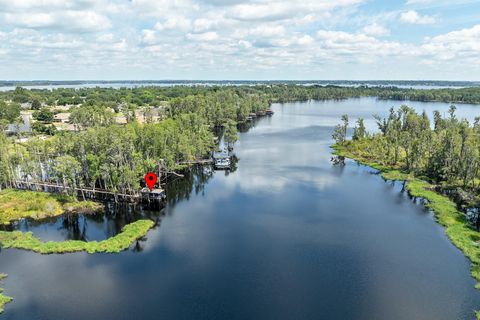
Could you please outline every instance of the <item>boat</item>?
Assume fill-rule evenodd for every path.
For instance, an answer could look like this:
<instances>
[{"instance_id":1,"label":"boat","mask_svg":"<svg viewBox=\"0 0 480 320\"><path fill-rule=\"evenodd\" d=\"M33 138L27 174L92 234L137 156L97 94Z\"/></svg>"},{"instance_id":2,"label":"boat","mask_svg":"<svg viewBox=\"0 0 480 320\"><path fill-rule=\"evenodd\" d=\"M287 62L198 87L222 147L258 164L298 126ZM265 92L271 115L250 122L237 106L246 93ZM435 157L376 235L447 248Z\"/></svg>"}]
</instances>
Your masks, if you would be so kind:
<instances>
[{"instance_id":1,"label":"boat","mask_svg":"<svg viewBox=\"0 0 480 320\"><path fill-rule=\"evenodd\" d=\"M213 156L214 168L218 170L227 170L231 168L231 160L229 154L228 156L228 152L225 151L220 153L215 153Z\"/></svg>"},{"instance_id":2,"label":"boat","mask_svg":"<svg viewBox=\"0 0 480 320\"><path fill-rule=\"evenodd\" d=\"M141 189L140 193L141 193L142 200L147 202L152 201L162 201L166 200L166 194L164 189L157 188L153 188L150 192L150 189L145 187Z\"/></svg>"},{"instance_id":3,"label":"boat","mask_svg":"<svg viewBox=\"0 0 480 320\"><path fill-rule=\"evenodd\" d=\"M217 158L216 160L215 158L214 165L215 169L222 170L227 170L231 168L231 163L230 158Z\"/></svg>"}]
</instances>

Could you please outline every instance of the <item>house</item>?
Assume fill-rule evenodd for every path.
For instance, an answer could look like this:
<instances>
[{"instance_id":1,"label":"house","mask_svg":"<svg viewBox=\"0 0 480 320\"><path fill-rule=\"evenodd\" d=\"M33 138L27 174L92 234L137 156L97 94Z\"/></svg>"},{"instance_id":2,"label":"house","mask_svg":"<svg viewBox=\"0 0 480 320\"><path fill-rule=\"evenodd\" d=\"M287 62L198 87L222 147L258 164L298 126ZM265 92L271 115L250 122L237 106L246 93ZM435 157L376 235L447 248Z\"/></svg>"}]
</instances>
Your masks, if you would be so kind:
<instances>
[{"instance_id":1,"label":"house","mask_svg":"<svg viewBox=\"0 0 480 320\"><path fill-rule=\"evenodd\" d=\"M142 124L147 122L156 123L162 120L164 117L165 108L163 107L151 107L146 109L140 110L135 110L135 116L137 121Z\"/></svg>"},{"instance_id":2,"label":"house","mask_svg":"<svg viewBox=\"0 0 480 320\"><path fill-rule=\"evenodd\" d=\"M127 124L127 118L124 116L116 116L114 119L116 124Z\"/></svg>"},{"instance_id":3,"label":"house","mask_svg":"<svg viewBox=\"0 0 480 320\"><path fill-rule=\"evenodd\" d=\"M59 113L55 115L54 114L54 118L53 122L68 123L69 123L69 119L71 114L69 113Z\"/></svg>"},{"instance_id":4,"label":"house","mask_svg":"<svg viewBox=\"0 0 480 320\"><path fill-rule=\"evenodd\" d=\"M21 103L20 106L21 109L31 109L32 105L30 102L25 102L27 103Z\"/></svg>"},{"instance_id":5,"label":"house","mask_svg":"<svg viewBox=\"0 0 480 320\"><path fill-rule=\"evenodd\" d=\"M26 123L18 123L16 124L8 124L6 130L5 128L5 133L8 135L29 134L33 131L32 130L30 124L31 123L24 124Z\"/></svg>"},{"instance_id":6,"label":"house","mask_svg":"<svg viewBox=\"0 0 480 320\"><path fill-rule=\"evenodd\" d=\"M69 123L61 122L55 122L51 124L59 131L78 131L75 129L77 129L75 125Z\"/></svg>"},{"instance_id":7,"label":"house","mask_svg":"<svg viewBox=\"0 0 480 320\"><path fill-rule=\"evenodd\" d=\"M60 106L55 106L50 108L51 111L56 111L63 112L61 111L65 112L70 111L70 110L72 107L73 106L65 105L58 105Z\"/></svg>"},{"instance_id":8,"label":"house","mask_svg":"<svg viewBox=\"0 0 480 320\"><path fill-rule=\"evenodd\" d=\"M29 134L32 132L31 123L32 118L32 114L28 112L21 112L22 123L20 123L8 124L6 130L5 128L5 133L8 135Z\"/></svg>"}]
</instances>

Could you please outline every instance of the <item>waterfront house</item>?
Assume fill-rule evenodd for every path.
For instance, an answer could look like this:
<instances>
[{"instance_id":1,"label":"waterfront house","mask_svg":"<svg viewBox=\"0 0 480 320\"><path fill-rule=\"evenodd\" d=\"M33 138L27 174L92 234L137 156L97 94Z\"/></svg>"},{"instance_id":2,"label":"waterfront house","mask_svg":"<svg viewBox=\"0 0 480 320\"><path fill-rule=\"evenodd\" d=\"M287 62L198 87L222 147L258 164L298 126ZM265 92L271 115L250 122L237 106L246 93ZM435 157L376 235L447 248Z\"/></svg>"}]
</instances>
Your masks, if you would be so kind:
<instances>
[{"instance_id":1,"label":"waterfront house","mask_svg":"<svg viewBox=\"0 0 480 320\"><path fill-rule=\"evenodd\" d=\"M59 123L69 123L69 119L71 114L69 113L59 113L55 115L54 116L54 120L52 121Z\"/></svg>"}]
</instances>

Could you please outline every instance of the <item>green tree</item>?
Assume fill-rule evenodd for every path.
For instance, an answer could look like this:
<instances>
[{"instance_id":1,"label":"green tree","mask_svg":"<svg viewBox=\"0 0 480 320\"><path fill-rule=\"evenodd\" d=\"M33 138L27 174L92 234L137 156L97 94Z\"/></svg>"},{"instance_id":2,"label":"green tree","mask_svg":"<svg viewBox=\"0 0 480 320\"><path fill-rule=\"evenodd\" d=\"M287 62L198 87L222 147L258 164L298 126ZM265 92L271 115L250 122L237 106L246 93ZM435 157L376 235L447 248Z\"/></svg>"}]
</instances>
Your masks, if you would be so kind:
<instances>
[{"instance_id":1,"label":"green tree","mask_svg":"<svg viewBox=\"0 0 480 320\"><path fill-rule=\"evenodd\" d=\"M48 108L43 108L39 110L34 112L33 115L32 115L35 120L45 123L49 123L53 122L54 118L54 116L53 112L49 111Z\"/></svg>"},{"instance_id":2,"label":"green tree","mask_svg":"<svg viewBox=\"0 0 480 320\"><path fill-rule=\"evenodd\" d=\"M362 118L358 118L358 119L355 126L352 138L354 140L359 140L365 138L367 135L366 129L364 123L364 119Z\"/></svg>"},{"instance_id":3,"label":"green tree","mask_svg":"<svg viewBox=\"0 0 480 320\"><path fill-rule=\"evenodd\" d=\"M0 120L5 120L10 123L17 122L19 121L20 113L20 106L16 103L10 103L8 104L3 101L0 101Z\"/></svg>"},{"instance_id":4,"label":"green tree","mask_svg":"<svg viewBox=\"0 0 480 320\"><path fill-rule=\"evenodd\" d=\"M343 144L346 140L348 126L349 122L348 115L345 114L341 116L342 124L335 126L334 131L332 135L332 137L338 145L339 144Z\"/></svg>"}]
</instances>

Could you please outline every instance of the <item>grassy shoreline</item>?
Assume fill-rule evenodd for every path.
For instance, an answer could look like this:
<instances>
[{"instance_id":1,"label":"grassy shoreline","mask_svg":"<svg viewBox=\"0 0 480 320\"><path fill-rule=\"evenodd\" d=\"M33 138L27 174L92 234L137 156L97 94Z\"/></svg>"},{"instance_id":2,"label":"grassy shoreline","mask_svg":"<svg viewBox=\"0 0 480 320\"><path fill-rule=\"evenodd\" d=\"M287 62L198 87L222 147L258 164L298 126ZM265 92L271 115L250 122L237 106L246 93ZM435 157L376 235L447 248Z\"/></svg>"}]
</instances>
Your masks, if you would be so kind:
<instances>
[{"instance_id":1,"label":"grassy shoreline","mask_svg":"<svg viewBox=\"0 0 480 320\"><path fill-rule=\"evenodd\" d=\"M464 214L458 210L456 204L447 197L434 191L433 185L410 174L402 172L400 168L390 167L377 163L373 160L362 155L353 153L347 146L333 145L334 155L341 156L352 159L360 163L371 167L380 171L383 178L387 180L398 180L407 182L406 188L411 196L422 198L426 200L425 206L432 210L435 215L436 221L444 227L446 234L452 243L461 250L471 263L470 271L473 278L477 281L476 288L480 290L480 233L473 229L468 222ZM480 311L477 311L476 316L480 320Z\"/></svg>"},{"instance_id":2,"label":"grassy shoreline","mask_svg":"<svg viewBox=\"0 0 480 320\"><path fill-rule=\"evenodd\" d=\"M154 222L150 220L139 220L125 226L120 233L115 236L102 241L95 241L87 242L75 240L70 240L58 242L51 241L43 242L37 238L30 232L13 231L13 232L0 231L0 247L5 248L12 248L26 250L44 254L68 253L84 251L88 253L118 253L127 249L135 241L145 236L150 229L154 226Z\"/></svg>"},{"instance_id":3,"label":"grassy shoreline","mask_svg":"<svg viewBox=\"0 0 480 320\"><path fill-rule=\"evenodd\" d=\"M5 305L13 300L13 298L6 296L3 293L3 289L0 288L0 314L4 311L4 307ZM0 274L0 280L4 279L8 275L1 273Z\"/></svg>"},{"instance_id":4,"label":"grassy shoreline","mask_svg":"<svg viewBox=\"0 0 480 320\"><path fill-rule=\"evenodd\" d=\"M14 221L24 218L42 219L45 218L59 216L65 213L93 213L103 209L103 205L99 203L90 201L79 201L73 196L32 191L5 189L0 192L0 224L9 224Z\"/></svg>"}]
</instances>

